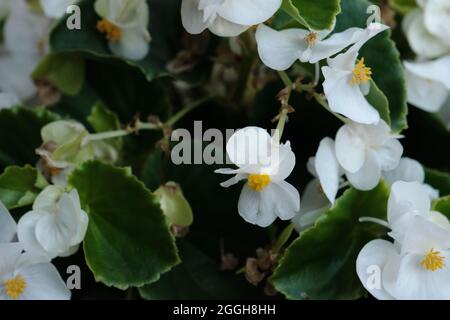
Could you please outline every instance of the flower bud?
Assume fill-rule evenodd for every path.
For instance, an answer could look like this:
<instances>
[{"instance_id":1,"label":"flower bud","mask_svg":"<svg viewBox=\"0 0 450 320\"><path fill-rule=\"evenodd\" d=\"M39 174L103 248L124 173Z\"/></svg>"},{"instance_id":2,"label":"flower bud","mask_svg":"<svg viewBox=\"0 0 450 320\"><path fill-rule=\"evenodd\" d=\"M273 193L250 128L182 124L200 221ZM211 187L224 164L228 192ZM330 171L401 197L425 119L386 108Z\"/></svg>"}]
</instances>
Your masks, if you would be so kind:
<instances>
[{"instance_id":1,"label":"flower bud","mask_svg":"<svg viewBox=\"0 0 450 320\"><path fill-rule=\"evenodd\" d=\"M169 182L164 185L160 186L154 193L159 197L162 211L165 215L170 223L182 227L186 227L190 226L193 222L193 212L180 187L177 183L173 182Z\"/></svg>"}]
</instances>

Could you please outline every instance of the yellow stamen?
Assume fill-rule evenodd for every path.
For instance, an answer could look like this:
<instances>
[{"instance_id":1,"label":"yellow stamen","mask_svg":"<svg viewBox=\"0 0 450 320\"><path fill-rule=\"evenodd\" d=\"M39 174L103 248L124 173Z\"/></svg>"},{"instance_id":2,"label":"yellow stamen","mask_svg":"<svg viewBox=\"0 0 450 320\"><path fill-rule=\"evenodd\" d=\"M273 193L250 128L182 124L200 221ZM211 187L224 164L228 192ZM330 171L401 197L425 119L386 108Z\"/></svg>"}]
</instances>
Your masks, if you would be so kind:
<instances>
[{"instance_id":1,"label":"yellow stamen","mask_svg":"<svg viewBox=\"0 0 450 320\"><path fill-rule=\"evenodd\" d=\"M22 295L26 287L26 282L24 278L19 275L15 277L4 281L4 283L5 291L8 296L13 299L16 300Z\"/></svg>"},{"instance_id":2,"label":"yellow stamen","mask_svg":"<svg viewBox=\"0 0 450 320\"><path fill-rule=\"evenodd\" d=\"M358 84L357 85L366 83L372 79L371 77L372 73L371 68L366 66L364 62L364 58L362 58L355 66L353 70L353 77L350 82L351 86L352 85Z\"/></svg>"},{"instance_id":3,"label":"yellow stamen","mask_svg":"<svg viewBox=\"0 0 450 320\"><path fill-rule=\"evenodd\" d=\"M445 265L444 260L446 259L442 256L441 256L439 251L435 251L433 247L427 254L424 259L421 263L422 266L427 270L435 271L439 269L442 269Z\"/></svg>"},{"instance_id":4,"label":"yellow stamen","mask_svg":"<svg viewBox=\"0 0 450 320\"><path fill-rule=\"evenodd\" d=\"M313 46L317 41L318 39L318 34L316 32L312 32L308 34L305 38L305 40L309 46Z\"/></svg>"},{"instance_id":5,"label":"yellow stamen","mask_svg":"<svg viewBox=\"0 0 450 320\"><path fill-rule=\"evenodd\" d=\"M249 175L248 180L248 184L249 188L250 188L259 192L260 192L266 187L270 184L271 180L270 181L270 176L265 174L256 174L252 175Z\"/></svg>"},{"instance_id":6,"label":"yellow stamen","mask_svg":"<svg viewBox=\"0 0 450 320\"><path fill-rule=\"evenodd\" d=\"M99 31L106 34L106 38L110 41L115 42L119 41L122 37L122 29L108 20L104 19L97 22L97 26L96 26Z\"/></svg>"}]
</instances>

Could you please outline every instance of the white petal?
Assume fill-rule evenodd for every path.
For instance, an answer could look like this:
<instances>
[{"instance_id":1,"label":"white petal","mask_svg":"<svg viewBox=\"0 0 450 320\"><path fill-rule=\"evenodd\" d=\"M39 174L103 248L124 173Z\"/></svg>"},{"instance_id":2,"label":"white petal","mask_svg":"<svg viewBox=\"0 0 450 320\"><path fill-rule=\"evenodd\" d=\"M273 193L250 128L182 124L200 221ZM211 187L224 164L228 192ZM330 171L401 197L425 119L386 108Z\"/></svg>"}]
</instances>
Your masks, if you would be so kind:
<instances>
[{"instance_id":1,"label":"white petal","mask_svg":"<svg viewBox=\"0 0 450 320\"><path fill-rule=\"evenodd\" d=\"M260 192L250 189L247 184L243 187L238 203L238 209L239 213L244 219L246 221L252 224L255 224L261 227L266 227L270 225L274 222L276 218L275 207L275 201L273 198L273 191L270 185L266 187Z\"/></svg>"},{"instance_id":2,"label":"white petal","mask_svg":"<svg viewBox=\"0 0 450 320\"><path fill-rule=\"evenodd\" d=\"M381 170L380 165L376 156L372 151L368 151L364 164L361 169L354 173L346 172L347 178L352 185L354 187L359 190L366 191L371 190L376 187L379 183L381 176Z\"/></svg>"},{"instance_id":3,"label":"white petal","mask_svg":"<svg viewBox=\"0 0 450 320\"><path fill-rule=\"evenodd\" d=\"M233 177L225 181L220 184L221 186L227 188L238 183L239 182L247 178L247 175L245 174L238 174ZM216 172L217 174L217 171Z\"/></svg>"},{"instance_id":4,"label":"white petal","mask_svg":"<svg viewBox=\"0 0 450 320\"><path fill-rule=\"evenodd\" d=\"M189 33L194 34L198 34L204 31L207 27L207 23L203 19L203 12L198 9L199 0L182 0L181 7L181 11L182 23L184 27Z\"/></svg>"},{"instance_id":5,"label":"white petal","mask_svg":"<svg viewBox=\"0 0 450 320\"><path fill-rule=\"evenodd\" d=\"M391 300L394 298L383 288L382 277L384 268L387 262L393 257L398 255L393 244L385 240L373 240L365 245L360 252L356 261L356 268L358 276L363 285L376 299L383 300Z\"/></svg>"},{"instance_id":6,"label":"white petal","mask_svg":"<svg viewBox=\"0 0 450 320\"><path fill-rule=\"evenodd\" d=\"M208 26L209 30L214 34L218 36L225 37L232 37L240 35L242 33L247 30L250 26L246 25L237 24L225 19L220 16L217 16Z\"/></svg>"},{"instance_id":7,"label":"white petal","mask_svg":"<svg viewBox=\"0 0 450 320\"><path fill-rule=\"evenodd\" d=\"M141 60L146 57L150 49L148 33L140 28L134 28L130 29L124 29L122 37L119 41L115 42L110 42L109 46L112 52L117 55L128 59L136 61Z\"/></svg>"},{"instance_id":8,"label":"white petal","mask_svg":"<svg viewBox=\"0 0 450 320\"><path fill-rule=\"evenodd\" d=\"M371 149L374 150L378 161L380 165L382 170L391 170L397 167L403 153L403 148L400 142L396 139L392 138L387 141L383 146L376 148Z\"/></svg>"},{"instance_id":9,"label":"white petal","mask_svg":"<svg viewBox=\"0 0 450 320\"><path fill-rule=\"evenodd\" d=\"M422 165L416 160L405 157L403 157L400 161L398 166L394 169L389 171L384 172L383 175L386 181L390 184L392 184L397 181L413 182L415 181L421 183L423 183L425 179L425 173Z\"/></svg>"},{"instance_id":10,"label":"white petal","mask_svg":"<svg viewBox=\"0 0 450 320\"><path fill-rule=\"evenodd\" d=\"M237 24L246 25L250 26L262 23L272 17L281 6L281 0L227 0L218 8L218 14L225 19Z\"/></svg>"},{"instance_id":11,"label":"white petal","mask_svg":"<svg viewBox=\"0 0 450 320\"><path fill-rule=\"evenodd\" d=\"M388 220L391 225L395 224L396 220L406 213L412 211L423 215L429 212L431 204L429 196L421 183L415 182L408 182L398 181L392 184L390 196L388 202Z\"/></svg>"},{"instance_id":12,"label":"white petal","mask_svg":"<svg viewBox=\"0 0 450 320\"><path fill-rule=\"evenodd\" d=\"M300 196L298 190L293 186L284 180L280 182L274 183L271 184L271 189L273 190L274 198L276 202L276 213L278 217L282 220L289 220L293 218L300 210Z\"/></svg>"},{"instance_id":13,"label":"white petal","mask_svg":"<svg viewBox=\"0 0 450 320\"><path fill-rule=\"evenodd\" d=\"M17 54L17 55L0 58L0 91L9 92L14 94L21 100L25 101L33 97L37 92L36 86L31 80L30 76L33 70L36 66L39 58L33 55L29 55Z\"/></svg>"},{"instance_id":14,"label":"white petal","mask_svg":"<svg viewBox=\"0 0 450 320\"><path fill-rule=\"evenodd\" d=\"M76 1L74 0L40 0L40 3L42 8L44 12L47 17L56 18L56 19L60 18L65 14L68 7Z\"/></svg>"},{"instance_id":15,"label":"white petal","mask_svg":"<svg viewBox=\"0 0 450 320\"><path fill-rule=\"evenodd\" d=\"M329 201L322 191L320 183L318 179L314 179L308 183L302 194L302 198L301 209L299 213L294 217L292 221L295 225L297 231L301 231L313 225L319 217L331 207Z\"/></svg>"},{"instance_id":16,"label":"white petal","mask_svg":"<svg viewBox=\"0 0 450 320\"><path fill-rule=\"evenodd\" d=\"M16 263L18 260L24 248L22 243L0 243L0 283L3 284L3 282L13 275Z\"/></svg>"},{"instance_id":17,"label":"white petal","mask_svg":"<svg viewBox=\"0 0 450 320\"><path fill-rule=\"evenodd\" d=\"M66 286L56 268L51 263L40 263L38 264L30 265L17 270L17 273L24 277L27 285L21 298L27 300L69 300L71 296L71 292Z\"/></svg>"},{"instance_id":18,"label":"white petal","mask_svg":"<svg viewBox=\"0 0 450 320\"><path fill-rule=\"evenodd\" d=\"M307 48L307 45L303 38L308 34L305 30L299 29L290 29L279 31L274 30L262 24L260 24L256 32L256 39L258 47L259 56L265 65L275 70L285 70L291 67L300 56L301 52Z\"/></svg>"},{"instance_id":19,"label":"white petal","mask_svg":"<svg viewBox=\"0 0 450 320\"><path fill-rule=\"evenodd\" d=\"M264 167L262 171L270 175L273 182L282 181L286 179L292 172L295 166L296 162L296 158L294 153L291 148L289 140L285 144L281 144L278 148L272 148L273 159L271 165Z\"/></svg>"},{"instance_id":20,"label":"white petal","mask_svg":"<svg viewBox=\"0 0 450 320\"><path fill-rule=\"evenodd\" d=\"M449 48L443 42L428 31L425 27L423 14L421 10L416 10L410 13L409 13L405 20L403 28L406 35L409 43L414 52L418 55L430 58L434 58L442 55L448 52Z\"/></svg>"},{"instance_id":21,"label":"white petal","mask_svg":"<svg viewBox=\"0 0 450 320\"><path fill-rule=\"evenodd\" d=\"M371 39L376 36L380 33L390 28L386 25L385 25L378 23L370 23L364 31L356 34L358 37L357 42L348 50L351 51L359 51L362 46Z\"/></svg>"},{"instance_id":22,"label":"white petal","mask_svg":"<svg viewBox=\"0 0 450 320\"><path fill-rule=\"evenodd\" d=\"M17 233L19 241L23 244L26 251L32 252L37 255L42 256L48 257L50 259L55 257L55 254L50 254L41 246L36 237L36 233L35 232L37 223L44 217L51 214L45 212L39 211L30 211L21 217L18 223L17 229Z\"/></svg>"},{"instance_id":23,"label":"white petal","mask_svg":"<svg viewBox=\"0 0 450 320\"><path fill-rule=\"evenodd\" d=\"M417 76L428 80L435 81L439 82L446 86L446 88L450 90L450 74L446 71L450 69L450 55L432 61L422 62L404 62L405 68L410 72Z\"/></svg>"},{"instance_id":24,"label":"white petal","mask_svg":"<svg viewBox=\"0 0 450 320\"><path fill-rule=\"evenodd\" d=\"M339 113L356 122L364 124L375 124L379 122L380 118L378 111L368 103L358 85L352 85L350 82L352 78L351 72L334 69L327 67L323 67L322 70L325 80L323 84L324 91L332 111Z\"/></svg>"},{"instance_id":25,"label":"white petal","mask_svg":"<svg viewBox=\"0 0 450 320\"><path fill-rule=\"evenodd\" d=\"M0 243L6 243L12 241L17 231L17 226L15 221L10 214L8 210L0 200Z\"/></svg>"},{"instance_id":26,"label":"white petal","mask_svg":"<svg viewBox=\"0 0 450 320\"><path fill-rule=\"evenodd\" d=\"M272 140L271 137L267 131L258 127L246 127L234 133L227 142L226 149L229 159L235 164L240 167L255 167L256 171L263 163L269 165L271 161L270 160L272 144Z\"/></svg>"},{"instance_id":27,"label":"white petal","mask_svg":"<svg viewBox=\"0 0 450 320\"><path fill-rule=\"evenodd\" d=\"M342 32L333 34L332 36L324 40L317 42L312 48L312 53L307 62L314 63L319 61L330 57L338 53L350 45L356 42L360 33L363 32L363 29L357 28L350 28Z\"/></svg>"},{"instance_id":28,"label":"white petal","mask_svg":"<svg viewBox=\"0 0 450 320\"><path fill-rule=\"evenodd\" d=\"M336 137L335 145L336 157L339 163L346 171L351 172L356 172L361 169L366 159L366 148L365 143L362 138L358 133L357 128L353 125L343 125L338 131Z\"/></svg>"},{"instance_id":29,"label":"white petal","mask_svg":"<svg viewBox=\"0 0 450 320\"><path fill-rule=\"evenodd\" d=\"M424 13L424 22L427 29L429 31L444 42L450 49L450 33L445 31L450 30L450 2L446 0L433 0L427 2L426 7Z\"/></svg>"},{"instance_id":30,"label":"white petal","mask_svg":"<svg viewBox=\"0 0 450 320\"><path fill-rule=\"evenodd\" d=\"M389 260L385 267L385 271L383 275L383 284L387 291L391 293L396 299L405 300L450 299L450 270L447 263L443 269L434 271L426 270L421 264L425 255L413 254L409 254L405 256L397 256ZM450 257L450 254L446 251L441 253L445 258L447 262Z\"/></svg>"},{"instance_id":31,"label":"white petal","mask_svg":"<svg viewBox=\"0 0 450 320\"><path fill-rule=\"evenodd\" d=\"M340 174L341 170L335 152L335 144L333 140L327 137L323 139L320 143L315 159L315 169L317 173L323 190L325 194L331 203L334 204L335 200L339 187Z\"/></svg>"}]
</instances>

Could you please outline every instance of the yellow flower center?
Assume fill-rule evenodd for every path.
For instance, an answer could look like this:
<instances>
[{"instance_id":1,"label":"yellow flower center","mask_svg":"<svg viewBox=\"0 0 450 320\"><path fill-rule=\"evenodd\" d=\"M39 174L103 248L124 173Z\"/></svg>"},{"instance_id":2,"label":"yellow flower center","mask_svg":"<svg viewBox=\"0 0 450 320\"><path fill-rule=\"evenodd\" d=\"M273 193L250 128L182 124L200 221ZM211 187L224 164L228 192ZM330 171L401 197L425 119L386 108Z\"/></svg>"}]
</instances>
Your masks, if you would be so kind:
<instances>
[{"instance_id":1,"label":"yellow flower center","mask_svg":"<svg viewBox=\"0 0 450 320\"><path fill-rule=\"evenodd\" d=\"M318 34L316 32L312 32L308 34L305 38L305 40L309 46L313 46L317 41L318 39Z\"/></svg>"},{"instance_id":2,"label":"yellow flower center","mask_svg":"<svg viewBox=\"0 0 450 320\"><path fill-rule=\"evenodd\" d=\"M122 29L108 20L104 19L103 19L99 21L98 21L96 26L99 31L106 34L106 38L110 41L115 42L119 41L122 37Z\"/></svg>"},{"instance_id":3,"label":"yellow flower center","mask_svg":"<svg viewBox=\"0 0 450 320\"><path fill-rule=\"evenodd\" d=\"M358 84L356 85L367 83L371 78L372 72L370 67L366 67L365 63L364 62L364 58L362 58L355 66L353 70L353 77L350 82L351 86L352 85Z\"/></svg>"},{"instance_id":4,"label":"yellow flower center","mask_svg":"<svg viewBox=\"0 0 450 320\"><path fill-rule=\"evenodd\" d=\"M439 251L435 251L433 247L427 254L421 264L426 270L437 271L435 270L442 269L445 265L445 261L444 263L445 257L441 256Z\"/></svg>"},{"instance_id":5,"label":"yellow flower center","mask_svg":"<svg viewBox=\"0 0 450 320\"><path fill-rule=\"evenodd\" d=\"M248 180L248 186L252 189L257 191L260 192L266 187L270 184L271 180L270 181L270 176L266 174L255 174L253 175L249 175Z\"/></svg>"},{"instance_id":6,"label":"yellow flower center","mask_svg":"<svg viewBox=\"0 0 450 320\"><path fill-rule=\"evenodd\" d=\"M6 294L11 298L15 300L19 298L23 293L26 287L26 283L25 279L21 276L19 275L15 277L4 281L4 285Z\"/></svg>"}]
</instances>

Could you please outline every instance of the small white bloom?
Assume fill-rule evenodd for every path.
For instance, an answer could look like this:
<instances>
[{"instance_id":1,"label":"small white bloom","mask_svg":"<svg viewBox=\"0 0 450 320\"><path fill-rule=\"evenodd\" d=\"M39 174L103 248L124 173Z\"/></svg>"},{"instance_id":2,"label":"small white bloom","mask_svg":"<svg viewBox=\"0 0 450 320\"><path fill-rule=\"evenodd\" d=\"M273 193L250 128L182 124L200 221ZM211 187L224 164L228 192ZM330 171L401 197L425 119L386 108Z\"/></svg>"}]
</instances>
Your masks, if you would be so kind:
<instances>
[{"instance_id":1,"label":"small white bloom","mask_svg":"<svg viewBox=\"0 0 450 320\"><path fill-rule=\"evenodd\" d=\"M347 178L352 185L357 189L362 190L370 190L377 186L380 180L382 171L388 171L397 167L403 152L403 148L398 139L399 137L390 133L392 129L382 120L376 125L366 125L355 123L349 123L340 128L336 136L335 146L336 156L337 160L344 170Z\"/></svg>"},{"instance_id":2,"label":"small white bloom","mask_svg":"<svg viewBox=\"0 0 450 320\"><path fill-rule=\"evenodd\" d=\"M237 36L252 26L262 23L272 17L280 7L282 2L281 0L182 0L181 13L183 26L190 34L198 34L207 29L218 36L229 37Z\"/></svg>"},{"instance_id":3,"label":"small white bloom","mask_svg":"<svg viewBox=\"0 0 450 320\"><path fill-rule=\"evenodd\" d=\"M438 112L446 102L450 96L450 55L445 56L445 57L431 61L423 62L404 62L406 73L407 84L408 102L421 109L430 112Z\"/></svg>"},{"instance_id":4,"label":"small white bloom","mask_svg":"<svg viewBox=\"0 0 450 320\"><path fill-rule=\"evenodd\" d=\"M359 36L358 42L353 45L348 51L328 60L328 66L322 67L322 70L325 80L323 84L325 95L332 111L339 113L354 121L365 124L376 124L380 120L380 116L377 110L367 102L365 97L370 91L370 82L372 73L371 68L365 65L364 56L357 62L359 50L367 41L388 28L387 26L376 23L372 23Z\"/></svg>"},{"instance_id":5,"label":"small white bloom","mask_svg":"<svg viewBox=\"0 0 450 320\"><path fill-rule=\"evenodd\" d=\"M425 184L425 171L422 165L417 161L413 159L406 157L402 157L398 165L395 169L388 171L383 172L383 176L386 182L390 185L398 181L411 182L418 182L424 185L428 190L429 195L431 199L435 199L439 198L439 191L427 184Z\"/></svg>"},{"instance_id":6,"label":"small white bloom","mask_svg":"<svg viewBox=\"0 0 450 320\"><path fill-rule=\"evenodd\" d=\"M0 300L69 300L71 296L71 292L66 286L55 267L50 263L40 257L34 255L27 252L23 253L23 247L21 243L10 243L6 244L0 244L0 279Z\"/></svg>"},{"instance_id":7,"label":"small white bloom","mask_svg":"<svg viewBox=\"0 0 450 320\"><path fill-rule=\"evenodd\" d=\"M51 259L58 256L67 256L73 254L77 249L79 244L83 241L88 225L88 215L81 209L79 196L75 189L69 193L65 193L63 187L53 186L48 186L37 197L33 205L33 210L27 213L19 220L18 227L18 235L19 241L24 243L25 250L38 253Z\"/></svg>"},{"instance_id":8,"label":"small white bloom","mask_svg":"<svg viewBox=\"0 0 450 320\"><path fill-rule=\"evenodd\" d=\"M97 0L95 3L95 12L103 19L97 22L97 28L100 32L104 33L109 43L110 50L117 55L132 60L140 60L146 57L150 49L151 36L148 30L149 18L149 8L146 0Z\"/></svg>"},{"instance_id":9,"label":"small white bloom","mask_svg":"<svg viewBox=\"0 0 450 320\"><path fill-rule=\"evenodd\" d=\"M236 175L221 185L228 188L242 180L248 180L242 190L238 204L239 214L248 222L263 227L271 225L277 217L283 220L291 220L300 209L300 197L298 191L290 184L284 181L291 173L295 165L295 154L291 151L290 143L280 144L274 141L264 129L256 127L246 127L233 134L227 143L226 150L231 161L239 167L238 169L218 169L216 173Z\"/></svg>"},{"instance_id":10,"label":"small white bloom","mask_svg":"<svg viewBox=\"0 0 450 320\"><path fill-rule=\"evenodd\" d=\"M420 57L435 58L450 53L450 36L448 30L450 30L450 2L446 0L423 0L418 2L419 8L411 12L404 18L402 27L404 32L413 51Z\"/></svg>"},{"instance_id":11,"label":"small white bloom","mask_svg":"<svg viewBox=\"0 0 450 320\"><path fill-rule=\"evenodd\" d=\"M321 60L328 58L338 53L350 45L356 43L364 30L359 28L350 28L343 32L334 34L328 37L332 30L312 31L301 29L288 29L280 31L276 31L265 25L261 24L258 28L256 34L259 56L266 66L276 70L285 70L291 67L297 59L302 62L315 63Z\"/></svg>"},{"instance_id":12,"label":"small white bloom","mask_svg":"<svg viewBox=\"0 0 450 320\"><path fill-rule=\"evenodd\" d=\"M17 226L15 221L11 215L10 214L8 210L0 200L0 244L4 243L8 243L12 241L13 241L17 231Z\"/></svg>"},{"instance_id":13,"label":"small white bloom","mask_svg":"<svg viewBox=\"0 0 450 320\"><path fill-rule=\"evenodd\" d=\"M46 39L50 25L50 21L45 17L32 12L25 1L10 1L9 15L7 16L4 28L4 43L0 48L0 90L6 92L14 94L23 101L32 98L37 92L35 85L31 80L30 76L37 64L47 51L46 44L48 39Z\"/></svg>"},{"instance_id":14,"label":"small white bloom","mask_svg":"<svg viewBox=\"0 0 450 320\"><path fill-rule=\"evenodd\" d=\"M438 212L430 211L430 200L420 183L396 182L392 187L388 208L388 222L393 231L389 234L397 241L393 243L383 240L374 240L370 242L361 250L356 261L357 273L363 285L372 295L378 299L450 299L450 267L447 262L450 257L450 223L444 215Z\"/></svg>"},{"instance_id":15,"label":"small white bloom","mask_svg":"<svg viewBox=\"0 0 450 320\"><path fill-rule=\"evenodd\" d=\"M68 7L76 2L76 0L40 0L40 4L42 9L44 13L47 17L52 18L58 19L62 17L65 14Z\"/></svg>"}]
</instances>

